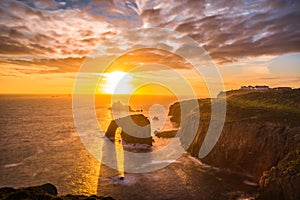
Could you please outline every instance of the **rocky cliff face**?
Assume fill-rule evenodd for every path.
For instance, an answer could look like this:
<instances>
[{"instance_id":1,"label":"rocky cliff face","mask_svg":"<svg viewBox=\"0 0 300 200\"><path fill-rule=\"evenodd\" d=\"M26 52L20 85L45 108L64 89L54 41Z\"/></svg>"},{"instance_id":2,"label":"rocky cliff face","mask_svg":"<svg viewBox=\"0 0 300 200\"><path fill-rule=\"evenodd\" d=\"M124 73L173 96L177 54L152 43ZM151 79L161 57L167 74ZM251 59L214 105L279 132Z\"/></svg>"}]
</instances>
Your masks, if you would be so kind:
<instances>
[{"instance_id":1,"label":"rocky cliff face","mask_svg":"<svg viewBox=\"0 0 300 200\"><path fill-rule=\"evenodd\" d=\"M201 160L205 163L214 166L222 168L226 168L247 174L253 176L255 180L260 181L259 199L299 199L300 193L299 187L300 139L300 127L299 122L300 116L299 107L300 89L294 89L296 90L282 91L252 92L244 94L233 93L227 100L227 109L226 120L220 138L210 153ZM210 109L211 103L207 100L199 100L201 115L200 123L192 114L185 116L183 122L178 115L181 115L179 103L173 104L170 108L169 114L175 122L181 123L180 138L185 149L193 155L197 157L210 123ZM191 145L186 143L186 136L193 131L198 131Z\"/></svg>"},{"instance_id":2,"label":"rocky cliff face","mask_svg":"<svg viewBox=\"0 0 300 200\"><path fill-rule=\"evenodd\" d=\"M281 124L273 122L247 121L241 121L235 122L226 123L219 139L212 151L201 161L217 167L227 168L252 175L257 181L266 169L267 170L274 166L287 155L287 153L296 148L296 144L300 142L299 139L300 127L291 127ZM208 127L208 123L203 123L199 128L197 136L191 145L188 150L192 155L197 156Z\"/></svg>"},{"instance_id":3,"label":"rocky cliff face","mask_svg":"<svg viewBox=\"0 0 300 200\"><path fill-rule=\"evenodd\" d=\"M265 171L260 179L259 184L259 194L257 199L276 199L280 200L285 199L300 199L300 193L299 189L300 183L300 151L298 147L298 150L293 151L289 152L285 158L278 163L278 165L273 167L269 170Z\"/></svg>"},{"instance_id":4,"label":"rocky cliff face","mask_svg":"<svg viewBox=\"0 0 300 200\"><path fill-rule=\"evenodd\" d=\"M137 115L132 115L121 118L120 119L112 120L105 134L105 135L113 141L115 137L116 130L120 127L122 129L121 136L122 140L127 143L138 144L145 144L153 146L152 145L152 140L150 122L144 115L140 114L135 114Z\"/></svg>"}]
</instances>

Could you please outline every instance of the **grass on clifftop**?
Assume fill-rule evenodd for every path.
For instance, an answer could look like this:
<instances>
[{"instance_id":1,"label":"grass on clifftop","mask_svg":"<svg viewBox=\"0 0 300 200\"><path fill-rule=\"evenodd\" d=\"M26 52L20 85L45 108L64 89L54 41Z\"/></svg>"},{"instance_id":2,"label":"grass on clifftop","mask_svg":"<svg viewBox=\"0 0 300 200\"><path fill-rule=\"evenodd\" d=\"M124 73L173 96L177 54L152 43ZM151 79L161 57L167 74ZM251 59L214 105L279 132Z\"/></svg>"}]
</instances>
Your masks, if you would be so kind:
<instances>
[{"instance_id":1,"label":"grass on clifftop","mask_svg":"<svg viewBox=\"0 0 300 200\"><path fill-rule=\"evenodd\" d=\"M276 121L285 123L291 125L299 125L300 113L300 89L293 89L295 90L279 91L275 90L261 91L255 91L244 94L239 95L238 92L236 95L232 94L227 99L227 115L226 121L231 122L229 121L251 120Z\"/></svg>"},{"instance_id":2,"label":"grass on clifftop","mask_svg":"<svg viewBox=\"0 0 300 200\"><path fill-rule=\"evenodd\" d=\"M245 121L243 120L252 121L267 121L283 123L293 126L299 126L300 112L300 89L294 89L292 90L278 90L256 91L257 90L247 91L239 90L233 91L229 91L226 99L227 103L226 114L226 122ZM201 120L210 120L211 114L211 99L198 99L201 115ZM172 116L171 119L175 122L180 123L180 106L177 102L170 107L171 112L168 114ZM189 107L189 100L180 103L183 105ZM216 106L218 106L218 99L212 99L216 102Z\"/></svg>"},{"instance_id":3,"label":"grass on clifftop","mask_svg":"<svg viewBox=\"0 0 300 200\"><path fill-rule=\"evenodd\" d=\"M276 90L258 91L254 91L246 94L236 95L232 94L228 99L230 102L239 104L239 106L244 107L256 107L274 110L278 110L287 112L300 113L300 89L296 89L292 90L286 90L280 91Z\"/></svg>"}]
</instances>

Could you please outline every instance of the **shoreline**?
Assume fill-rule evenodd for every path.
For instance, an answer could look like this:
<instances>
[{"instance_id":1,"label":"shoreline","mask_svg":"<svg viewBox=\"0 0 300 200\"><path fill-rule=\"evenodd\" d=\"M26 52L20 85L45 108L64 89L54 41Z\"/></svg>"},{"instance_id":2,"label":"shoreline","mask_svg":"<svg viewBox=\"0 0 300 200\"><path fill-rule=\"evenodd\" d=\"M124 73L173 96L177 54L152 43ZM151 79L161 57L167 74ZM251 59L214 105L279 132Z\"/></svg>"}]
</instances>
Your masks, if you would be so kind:
<instances>
[{"instance_id":1,"label":"shoreline","mask_svg":"<svg viewBox=\"0 0 300 200\"><path fill-rule=\"evenodd\" d=\"M72 200L113 200L115 199L109 196L102 196L92 195L88 196L84 195L72 195L74 194L60 195L58 197L58 192L56 186L50 183L46 183L46 184L34 186L25 187L21 187L16 189L11 187L4 187L0 188L0 199L6 200L21 199L43 199L52 200L52 199L59 200L63 200L65 199Z\"/></svg>"}]
</instances>

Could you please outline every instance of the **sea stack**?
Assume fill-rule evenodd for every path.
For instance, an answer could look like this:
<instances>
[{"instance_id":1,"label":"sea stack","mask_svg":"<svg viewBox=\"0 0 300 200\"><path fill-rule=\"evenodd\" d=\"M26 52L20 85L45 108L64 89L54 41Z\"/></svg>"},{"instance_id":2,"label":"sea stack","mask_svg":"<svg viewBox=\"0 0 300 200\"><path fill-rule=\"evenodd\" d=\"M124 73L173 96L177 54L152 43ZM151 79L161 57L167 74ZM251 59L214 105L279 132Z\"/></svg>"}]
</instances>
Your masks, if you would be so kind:
<instances>
[{"instance_id":1,"label":"sea stack","mask_svg":"<svg viewBox=\"0 0 300 200\"><path fill-rule=\"evenodd\" d=\"M128 144L146 144L152 146L152 142L151 129L150 122L147 117L141 114L137 114L135 115L131 115L114 120L112 120L105 134L109 139L113 141L115 137L115 133L118 127L119 129L119 126L122 130L121 135L122 141L123 141Z\"/></svg>"}]
</instances>

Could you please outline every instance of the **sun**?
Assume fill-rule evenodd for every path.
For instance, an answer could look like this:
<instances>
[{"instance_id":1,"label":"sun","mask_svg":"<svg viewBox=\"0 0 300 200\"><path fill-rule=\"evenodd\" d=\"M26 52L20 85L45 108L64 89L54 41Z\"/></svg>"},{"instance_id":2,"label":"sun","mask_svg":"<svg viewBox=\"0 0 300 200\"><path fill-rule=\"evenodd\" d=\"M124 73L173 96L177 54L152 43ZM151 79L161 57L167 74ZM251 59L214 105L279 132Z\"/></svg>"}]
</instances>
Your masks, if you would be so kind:
<instances>
[{"instance_id":1,"label":"sun","mask_svg":"<svg viewBox=\"0 0 300 200\"><path fill-rule=\"evenodd\" d=\"M133 87L131 83L133 79L131 74L126 72L118 71L113 71L115 72L104 73L103 76L102 80L100 81L99 88L99 92L107 94L129 94L133 91Z\"/></svg>"}]
</instances>

